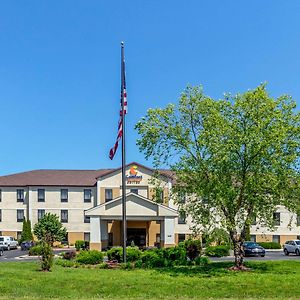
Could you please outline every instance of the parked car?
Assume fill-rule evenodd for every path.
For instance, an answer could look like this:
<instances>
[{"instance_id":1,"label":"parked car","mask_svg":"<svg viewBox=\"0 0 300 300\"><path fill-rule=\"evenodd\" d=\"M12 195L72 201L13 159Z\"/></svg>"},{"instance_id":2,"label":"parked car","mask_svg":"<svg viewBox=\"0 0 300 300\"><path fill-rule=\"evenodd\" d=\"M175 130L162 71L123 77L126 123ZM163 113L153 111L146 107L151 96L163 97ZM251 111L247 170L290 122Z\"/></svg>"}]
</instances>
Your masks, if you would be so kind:
<instances>
[{"instance_id":1,"label":"parked car","mask_svg":"<svg viewBox=\"0 0 300 300\"><path fill-rule=\"evenodd\" d=\"M296 255L300 255L300 240L289 240L291 241L286 241L283 247L283 250L285 255L289 255L291 253L295 253Z\"/></svg>"},{"instance_id":2,"label":"parked car","mask_svg":"<svg viewBox=\"0 0 300 300\"><path fill-rule=\"evenodd\" d=\"M13 237L9 236L0 236L0 246L4 247L5 250L17 249L18 243Z\"/></svg>"},{"instance_id":3,"label":"parked car","mask_svg":"<svg viewBox=\"0 0 300 300\"><path fill-rule=\"evenodd\" d=\"M23 251L27 251L28 250L35 245L34 241L24 241L19 245L21 246L21 250Z\"/></svg>"},{"instance_id":4,"label":"parked car","mask_svg":"<svg viewBox=\"0 0 300 300\"><path fill-rule=\"evenodd\" d=\"M265 249L256 243L255 242L247 241L243 243L243 248L245 257L246 256L259 256L264 257L265 255Z\"/></svg>"}]
</instances>

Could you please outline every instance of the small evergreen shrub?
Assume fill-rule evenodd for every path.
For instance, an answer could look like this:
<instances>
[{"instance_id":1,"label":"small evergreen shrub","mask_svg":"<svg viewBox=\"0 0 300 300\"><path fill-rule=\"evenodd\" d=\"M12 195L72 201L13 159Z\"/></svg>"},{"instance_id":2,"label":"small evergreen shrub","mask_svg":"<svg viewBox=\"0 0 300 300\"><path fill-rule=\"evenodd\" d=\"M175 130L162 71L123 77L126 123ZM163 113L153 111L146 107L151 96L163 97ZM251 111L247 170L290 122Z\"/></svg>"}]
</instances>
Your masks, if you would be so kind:
<instances>
[{"instance_id":1,"label":"small evergreen shrub","mask_svg":"<svg viewBox=\"0 0 300 300\"><path fill-rule=\"evenodd\" d=\"M30 248L28 253L30 257L31 256L38 256L42 255L42 245L40 244L35 246L34 246Z\"/></svg>"},{"instance_id":2,"label":"small evergreen shrub","mask_svg":"<svg viewBox=\"0 0 300 300\"><path fill-rule=\"evenodd\" d=\"M101 263L103 260L103 255L100 251L94 250L84 250L80 251L76 258L76 261L81 264L89 264L93 265Z\"/></svg>"},{"instance_id":3,"label":"small evergreen shrub","mask_svg":"<svg viewBox=\"0 0 300 300\"><path fill-rule=\"evenodd\" d=\"M228 256L229 254L229 247L227 246L222 245L218 246L210 246L206 248L205 253L208 256L219 257Z\"/></svg>"},{"instance_id":4,"label":"small evergreen shrub","mask_svg":"<svg viewBox=\"0 0 300 300\"><path fill-rule=\"evenodd\" d=\"M77 240L75 243L75 248L77 251L84 250L86 249L85 245L85 241L81 240Z\"/></svg>"},{"instance_id":5,"label":"small evergreen shrub","mask_svg":"<svg viewBox=\"0 0 300 300\"><path fill-rule=\"evenodd\" d=\"M99 269L108 269L108 264L106 263L100 263L98 266Z\"/></svg>"},{"instance_id":6,"label":"small evergreen shrub","mask_svg":"<svg viewBox=\"0 0 300 300\"><path fill-rule=\"evenodd\" d=\"M133 263L129 262L125 263L121 263L120 265L121 269L123 269L130 270L134 268L134 267Z\"/></svg>"},{"instance_id":7,"label":"small evergreen shrub","mask_svg":"<svg viewBox=\"0 0 300 300\"><path fill-rule=\"evenodd\" d=\"M51 247L48 243L44 242L41 245L41 269L44 271L50 271L51 268L53 264L53 252Z\"/></svg>"},{"instance_id":8,"label":"small evergreen shrub","mask_svg":"<svg viewBox=\"0 0 300 300\"><path fill-rule=\"evenodd\" d=\"M186 250L186 254L188 258L192 261L196 259L201 253L201 247L202 249L201 241L199 240L195 240L189 239L185 241L184 242L184 246Z\"/></svg>"},{"instance_id":9,"label":"small evergreen shrub","mask_svg":"<svg viewBox=\"0 0 300 300\"><path fill-rule=\"evenodd\" d=\"M204 256L200 257L199 255L194 261L197 266L204 266L208 265L210 261L208 257Z\"/></svg>"},{"instance_id":10,"label":"small evergreen shrub","mask_svg":"<svg viewBox=\"0 0 300 300\"><path fill-rule=\"evenodd\" d=\"M63 252L62 254L62 258L66 260L73 260L76 256L76 252L74 251L69 251L67 252Z\"/></svg>"},{"instance_id":11,"label":"small evergreen shrub","mask_svg":"<svg viewBox=\"0 0 300 300\"><path fill-rule=\"evenodd\" d=\"M119 263L122 262L123 250L121 247L114 247L107 251L107 255L109 260L117 260Z\"/></svg>"},{"instance_id":12,"label":"small evergreen shrub","mask_svg":"<svg viewBox=\"0 0 300 300\"><path fill-rule=\"evenodd\" d=\"M141 259L140 259L136 261L135 264L135 268L142 268L143 267L143 263Z\"/></svg>"},{"instance_id":13,"label":"small evergreen shrub","mask_svg":"<svg viewBox=\"0 0 300 300\"><path fill-rule=\"evenodd\" d=\"M168 265L186 265L187 261L187 253L185 247L177 246L168 248L162 250L162 256L166 258L168 262Z\"/></svg>"},{"instance_id":14,"label":"small evergreen shrub","mask_svg":"<svg viewBox=\"0 0 300 300\"><path fill-rule=\"evenodd\" d=\"M62 259L60 258L59 258L55 260L55 264L63 267L73 267L77 264L74 261Z\"/></svg>"},{"instance_id":15,"label":"small evergreen shrub","mask_svg":"<svg viewBox=\"0 0 300 300\"><path fill-rule=\"evenodd\" d=\"M147 250L142 254L141 259L144 267L151 268L164 267L168 266L168 260L162 255L164 251Z\"/></svg>"},{"instance_id":16,"label":"small evergreen shrub","mask_svg":"<svg viewBox=\"0 0 300 300\"><path fill-rule=\"evenodd\" d=\"M140 251L138 247L127 247L126 250L126 258L127 262L133 262L139 259L141 259L140 258L142 254L141 249ZM109 260L116 260L120 263L123 262L123 248L119 247L109 249L106 254L107 254Z\"/></svg>"},{"instance_id":17,"label":"small evergreen shrub","mask_svg":"<svg viewBox=\"0 0 300 300\"><path fill-rule=\"evenodd\" d=\"M272 242L259 242L258 244L264 248L267 249L280 249L282 248L280 243Z\"/></svg>"}]
</instances>

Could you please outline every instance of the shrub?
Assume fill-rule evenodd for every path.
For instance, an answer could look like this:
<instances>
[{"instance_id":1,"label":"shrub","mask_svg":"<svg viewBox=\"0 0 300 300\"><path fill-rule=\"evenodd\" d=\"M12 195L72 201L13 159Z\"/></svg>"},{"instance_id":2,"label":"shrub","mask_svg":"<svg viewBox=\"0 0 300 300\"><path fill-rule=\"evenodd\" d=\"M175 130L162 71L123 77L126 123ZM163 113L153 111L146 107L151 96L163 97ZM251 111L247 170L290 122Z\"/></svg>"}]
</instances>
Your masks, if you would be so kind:
<instances>
[{"instance_id":1,"label":"shrub","mask_svg":"<svg viewBox=\"0 0 300 300\"><path fill-rule=\"evenodd\" d=\"M135 263L135 268L142 268L143 267L143 263L141 259L139 261L138 259Z\"/></svg>"},{"instance_id":2,"label":"shrub","mask_svg":"<svg viewBox=\"0 0 300 300\"><path fill-rule=\"evenodd\" d=\"M48 243L44 242L41 245L41 269L44 271L50 271L51 268L53 264L53 252L51 247Z\"/></svg>"},{"instance_id":3,"label":"shrub","mask_svg":"<svg viewBox=\"0 0 300 300\"><path fill-rule=\"evenodd\" d=\"M100 263L98 266L99 269L108 269L108 264L106 263Z\"/></svg>"},{"instance_id":4,"label":"shrub","mask_svg":"<svg viewBox=\"0 0 300 300\"><path fill-rule=\"evenodd\" d=\"M141 258L142 252L137 248L139 247L127 247L126 250L126 256L127 262L133 262ZM116 260L120 263L121 262L123 262L123 248L119 247L115 247L107 251L107 255L109 260Z\"/></svg>"},{"instance_id":5,"label":"shrub","mask_svg":"<svg viewBox=\"0 0 300 300\"><path fill-rule=\"evenodd\" d=\"M186 254L189 259L193 261L194 260L201 254L201 241L199 240L194 240L191 239L184 241L184 246L186 250Z\"/></svg>"},{"instance_id":6,"label":"shrub","mask_svg":"<svg viewBox=\"0 0 300 300\"><path fill-rule=\"evenodd\" d=\"M34 246L30 248L28 253L30 257L31 256L38 256L42 255L42 245L40 244L35 246Z\"/></svg>"},{"instance_id":7,"label":"shrub","mask_svg":"<svg viewBox=\"0 0 300 300\"><path fill-rule=\"evenodd\" d=\"M210 261L208 257L204 256L202 257L198 256L194 261L196 265L200 266L204 266L208 265Z\"/></svg>"},{"instance_id":8,"label":"shrub","mask_svg":"<svg viewBox=\"0 0 300 300\"><path fill-rule=\"evenodd\" d=\"M167 259L168 263L168 265L185 265L187 261L187 255L185 247L177 246L173 247L171 247L166 249L160 250L162 253L161 257L162 256Z\"/></svg>"},{"instance_id":9,"label":"shrub","mask_svg":"<svg viewBox=\"0 0 300 300\"><path fill-rule=\"evenodd\" d=\"M63 259L68 260L73 260L76 256L76 252L74 251L67 251L69 252L64 252L62 255Z\"/></svg>"},{"instance_id":10,"label":"shrub","mask_svg":"<svg viewBox=\"0 0 300 300\"><path fill-rule=\"evenodd\" d=\"M120 247L114 247L107 251L107 255L109 260L117 260L118 262L122 262L123 249Z\"/></svg>"},{"instance_id":11,"label":"shrub","mask_svg":"<svg viewBox=\"0 0 300 300\"><path fill-rule=\"evenodd\" d=\"M148 250L142 253L141 259L144 266L150 268L160 267L164 267L168 265L168 262L166 258L162 255L163 253L163 251Z\"/></svg>"},{"instance_id":12,"label":"shrub","mask_svg":"<svg viewBox=\"0 0 300 300\"><path fill-rule=\"evenodd\" d=\"M94 250L83 250L77 255L76 260L77 262L83 264L91 264L93 265L101 263L103 260L103 255L100 251Z\"/></svg>"},{"instance_id":13,"label":"shrub","mask_svg":"<svg viewBox=\"0 0 300 300\"><path fill-rule=\"evenodd\" d=\"M55 260L55 264L58 265L62 266L63 267L73 267L77 264L74 261L62 259L60 258L59 258Z\"/></svg>"},{"instance_id":14,"label":"shrub","mask_svg":"<svg viewBox=\"0 0 300 300\"><path fill-rule=\"evenodd\" d=\"M261 246L266 249L280 249L282 248L280 243L272 242L259 242L261 243L257 243Z\"/></svg>"},{"instance_id":15,"label":"shrub","mask_svg":"<svg viewBox=\"0 0 300 300\"><path fill-rule=\"evenodd\" d=\"M227 246L221 245L219 246L210 246L206 248L205 253L208 256L213 256L217 257L228 256L229 254L229 247Z\"/></svg>"},{"instance_id":16,"label":"shrub","mask_svg":"<svg viewBox=\"0 0 300 300\"><path fill-rule=\"evenodd\" d=\"M125 269L129 270L134 268L134 267L133 263L129 262L125 263L121 263L121 266L120 264L121 269Z\"/></svg>"},{"instance_id":17,"label":"shrub","mask_svg":"<svg viewBox=\"0 0 300 300\"><path fill-rule=\"evenodd\" d=\"M75 249L78 251L82 250L86 250L85 245L85 241L81 240L77 240L75 243Z\"/></svg>"}]
</instances>

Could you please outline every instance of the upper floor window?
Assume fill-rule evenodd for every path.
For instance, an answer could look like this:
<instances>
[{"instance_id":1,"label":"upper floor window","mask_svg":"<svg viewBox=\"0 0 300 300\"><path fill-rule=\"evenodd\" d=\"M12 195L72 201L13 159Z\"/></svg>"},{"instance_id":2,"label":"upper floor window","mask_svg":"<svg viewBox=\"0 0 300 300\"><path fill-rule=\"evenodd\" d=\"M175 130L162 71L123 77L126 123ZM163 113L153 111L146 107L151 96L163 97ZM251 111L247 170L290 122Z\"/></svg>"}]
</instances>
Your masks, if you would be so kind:
<instances>
[{"instance_id":1,"label":"upper floor window","mask_svg":"<svg viewBox=\"0 0 300 300\"><path fill-rule=\"evenodd\" d=\"M0 188L0 203L2 200L2 190Z\"/></svg>"},{"instance_id":2,"label":"upper floor window","mask_svg":"<svg viewBox=\"0 0 300 300\"><path fill-rule=\"evenodd\" d=\"M92 194L91 189L84 189L84 202L91 202L91 200Z\"/></svg>"},{"instance_id":3,"label":"upper floor window","mask_svg":"<svg viewBox=\"0 0 300 300\"><path fill-rule=\"evenodd\" d=\"M45 200L45 189L38 189L38 202L44 202Z\"/></svg>"},{"instance_id":4,"label":"upper floor window","mask_svg":"<svg viewBox=\"0 0 300 300\"><path fill-rule=\"evenodd\" d=\"M41 209L42 210L38 210L38 221L43 218L45 214L45 210Z\"/></svg>"},{"instance_id":5,"label":"upper floor window","mask_svg":"<svg viewBox=\"0 0 300 300\"><path fill-rule=\"evenodd\" d=\"M17 213L17 222L23 222L24 218L24 210L19 210L18 208Z\"/></svg>"},{"instance_id":6,"label":"upper floor window","mask_svg":"<svg viewBox=\"0 0 300 300\"><path fill-rule=\"evenodd\" d=\"M68 210L61 210L61 222L64 223L68 223Z\"/></svg>"},{"instance_id":7,"label":"upper floor window","mask_svg":"<svg viewBox=\"0 0 300 300\"><path fill-rule=\"evenodd\" d=\"M61 189L61 202L68 202L68 189Z\"/></svg>"},{"instance_id":8,"label":"upper floor window","mask_svg":"<svg viewBox=\"0 0 300 300\"><path fill-rule=\"evenodd\" d=\"M274 214L273 212L273 218L275 227L276 226L280 226L280 213L279 212L275 212Z\"/></svg>"},{"instance_id":9,"label":"upper floor window","mask_svg":"<svg viewBox=\"0 0 300 300\"><path fill-rule=\"evenodd\" d=\"M180 211L179 213L178 220L178 224L186 224L186 215L185 211Z\"/></svg>"},{"instance_id":10,"label":"upper floor window","mask_svg":"<svg viewBox=\"0 0 300 300\"><path fill-rule=\"evenodd\" d=\"M112 189L105 189L105 202L107 202L113 199Z\"/></svg>"},{"instance_id":11,"label":"upper floor window","mask_svg":"<svg viewBox=\"0 0 300 300\"><path fill-rule=\"evenodd\" d=\"M17 189L17 202L24 202L24 189Z\"/></svg>"},{"instance_id":12,"label":"upper floor window","mask_svg":"<svg viewBox=\"0 0 300 300\"><path fill-rule=\"evenodd\" d=\"M90 217L85 215L85 211L84 213L84 223L90 223Z\"/></svg>"}]
</instances>

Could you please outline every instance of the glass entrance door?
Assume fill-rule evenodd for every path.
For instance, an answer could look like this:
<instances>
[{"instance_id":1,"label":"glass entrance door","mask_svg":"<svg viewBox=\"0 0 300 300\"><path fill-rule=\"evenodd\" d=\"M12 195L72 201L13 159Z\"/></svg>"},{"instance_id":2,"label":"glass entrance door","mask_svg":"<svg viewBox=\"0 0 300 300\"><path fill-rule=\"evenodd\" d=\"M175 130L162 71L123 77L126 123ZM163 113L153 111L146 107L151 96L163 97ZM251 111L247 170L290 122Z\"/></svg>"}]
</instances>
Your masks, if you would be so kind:
<instances>
[{"instance_id":1,"label":"glass entrance door","mask_svg":"<svg viewBox=\"0 0 300 300\"><path fill-rule=\"evenodd\" d=\"M127 246L130 246L134 243L135 246L141 247L146 246L146 229L144 228L127 228Z\"/></svg>"}]
</instances>

